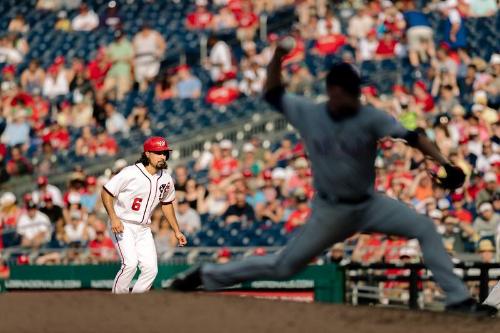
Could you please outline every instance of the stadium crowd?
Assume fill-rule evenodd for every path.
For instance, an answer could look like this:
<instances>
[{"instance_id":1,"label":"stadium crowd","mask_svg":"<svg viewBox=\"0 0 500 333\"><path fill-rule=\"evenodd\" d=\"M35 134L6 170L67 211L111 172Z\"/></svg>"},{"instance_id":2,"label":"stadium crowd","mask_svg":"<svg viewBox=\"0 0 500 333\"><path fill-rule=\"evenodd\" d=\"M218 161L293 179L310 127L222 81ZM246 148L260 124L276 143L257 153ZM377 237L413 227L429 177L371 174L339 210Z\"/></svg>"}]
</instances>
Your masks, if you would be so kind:
<instances>
[{"instance_id":1,"label":"stadium crowd","mask_svg":"<svg viewBox=\"0 0 500 333\"><path fill-rule=\"evenodd\" d=\"M408 59L412 78L410 82L399 81L389 92L378 92L377 81L363 88L362 102L385 110L401 121L406 128L423 130L452 162L462 168L467 175L465 187L451 194L446 193L433 182L429 171L442 172L422 155L402 143L388 140L381 142L376 164L377 176L376 189L404 202L433 219L450 254L477 253L477 258L485 262L500 261L500 132L498 114L500 102L500 48L497 41L492 55L487 60L472 54L465 24L468 18L497 17L497 1L458 0L430 1L423 8L412 1L341 1L331 9L326 1L213 0L196 0L194 11L186 14L185 23L187 30L210 32L234 28L242 54L236 62L235 47L211 34L208 40L208 54L201 69L182 65L160 72L160 60L169 50L169 41L147 23L132 37L122 30L118 4L112 0L101 17L85 4L63 10L48 5L59 2L39 0L36 10L59 10L54 30L92 32L105 26L116 30L114 42L99 48L92 59L56 57L51 65L43 69L35 58L21 72L18 67L30 51L26 33L31 29L20 14L13 17L1 41L0 60L2 64L0 131L0 182L23 175L37 176L37 183L32 192L19 197L8 191L0 195L1 247L32 248L35 255L18 256L18 263L95 263L118 260L106 226L106 216L100 201L100 189L107 179L127 164L119 158L113 169L103 175L89 175L76 165L66 187L58 188L50 184L47 177L57 161L57 152L70 151L87 158L121 155L114 134L136 131L149 135L153 127L147 106L139 103L128 116L120 112L118 106L130 90L154 89L155 99L200 99L207 103L222 106L238 102L239 95L259 98L265 78L265 68L280 36L271 32L262 46L256 35L261 15L294 2L296 21L288 33L296 39L296 48L288 55L283 72L290 91L308 95L316 94L314 83L323 78L327 67L313 71L305 62L306 57L341 59L358 65L364 62ZM226 139L213 143L192 163L177 166L172 170L176 183L176 210L181 229L193 240L208 220L217 219L228 225L282 225L282 235L293 235L307 220L311 210L309 203L314 194L311 169L301 141L292 134L271 143L257 136L246 142L232 142ZM393 262L421 260L418 242L376 235L357 235L342 244L336 244L321 261ZM158 253L163 260L172 255L175 239L158 210L153 214L152 223ZM429 11L440 11L446 32L439 40L429 21ZM217 261L228 261L231 256L231 248L222 248L217 254ZM68 251L38 251L46 248L62 248ZM80 134L76 137L70 135L76 128ZM262 247L253 254L266 253Z\"/></svg>"}]
</instances>

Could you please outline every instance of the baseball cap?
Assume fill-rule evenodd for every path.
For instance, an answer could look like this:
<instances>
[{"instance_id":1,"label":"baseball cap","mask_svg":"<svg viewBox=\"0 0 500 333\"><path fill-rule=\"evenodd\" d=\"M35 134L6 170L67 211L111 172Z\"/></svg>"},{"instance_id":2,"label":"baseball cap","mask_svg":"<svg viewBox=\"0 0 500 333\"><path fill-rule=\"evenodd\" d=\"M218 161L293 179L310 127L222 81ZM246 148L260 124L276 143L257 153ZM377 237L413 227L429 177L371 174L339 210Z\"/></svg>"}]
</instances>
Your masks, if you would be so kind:
<instances>
[{"instance_id":1,"label":"baseball cap","mask_svg":"<svg viewBox=\"0 0 500 333\"><path fill-rule=\"evenodd\" d=\"M443 198L438 200L437 205L440 210L449 209L450 207L450 203L447 199Z\"/></svg>"},{"instance_id":2,"label":"baseball cap","mask_svg":"<svg viewBox=\"0 0 500 333\"><path fill-rule=\"evenodd\" d=\"M498 53L496 53L492 55L490 60L490 64L495 65L496 65L500 64L500 54Z\"/></svg>"},{"instance_id":3,"label":"baseball cap","mask_svg":"<svg viewBox=\"0 0 500 333\"><path fill-rule=\"evenodd\" d=\"M335 64L331 66L326 78L326 82L327 86L338 86L342 88L350 94L358 96L361 94L361 87L362 81L359 73L357 69L352 65L348 63L344 62L340 62Z\"/></svg>"},{"instance_id":4,"label":"baseball cap","mask_svg":"<svg viewBox=\"0 0 500 333\"><path fill-rule=\"evenodd\" d=\"M295 160L294 167L298 169L301 168L306 168L308 167L308 163L306 159L302 157L301 157Z\"/></svg>"},{"instance_id":5,"label":"baseball cap","mask_svg":"<svg viewBox=\"0 0 500 333\"><path fill-rule=\"evenodd\" d=\"M435 219L441 219L443 215L441 211L437 209L434 209L436 210L432 210L429 214L429 217Z\"/></svg>"},{"instance_id":6,"label":"baseball cap","mask_svg":"<svg viewBox=\"0 0 500 333\"><path fill-rule=\"evenodd\" d=\"M245 143L243 146L242 150L246 153L253 152L255 151L255 148L253 144L251 143Z\"/></svg>"},{"instance_id":7,"label":"baseball cap","mask_svg":"<svg viewBox=\"0 0 500 333\"><path fill-rule=\"evenodd\" d=\"M70 193L68 196L68 202L71 204L79 204L81 201L81 195L77 193Z\"/></svg>"},{"instance_id":8,"label":"baseball cap","mask_svg":"<svg viewBox=\"0 0 500 333\"><path fill-rule=\"evenodd\" d=\"M276 41L280 38L279 37L276 33L270 33L268 36L268 41L271 43Z\"/></svg>"},{"instance_id":9,"label":"baseball cap","mask_svg":"<svg viewBox=\"0 0 500 333\"><path fill-rule=\"evenodd\" d=\"M253 175L252 171L249 169L247 168L243 170L242 173L244 178L251 178Z\"/></svg>"},{"instance_id":10,"label":"baseball cap","mask_svg":"<svg viewBox=\"0 0 500 333\"><path fill-rule=\"evenodd\" d=\"M229 249L224 247L225 248L220 249L217 254L218 257L221 258L229 258L231 257L231 253Z\"/></svg>"},{"instance_id":11,"label":"baseball cap","mask_svg":"<svg viewBox=\"0 0 500 333\"><path fill-rule=\"evenodd\" d=\"M453 202L462 201L465 197L463 193L453 193L451 196L452 203Z\"/></svg>"},{"instance_id":12,"label":"baseball cap","mask_svg":"<svg viewBox=\"0 0 500 333\"><path fill-rule=\"evenodd\" d=\"M48 178L44 176L40 176L37 178L37 182L38 186L43 186L48 184Z\"/></svg>"},{"instance_id":13,"label":"baseball cap","mask_svg":"<svg viewBox=\"0 0 500 333\"><path fill-rule=\"evenodd\" d=\"M10 206L16 202L16 196L11 192L5 192L0 198L0 207Z\"/></svg>"},{"instance_id":14,"label":"baseball cap","mask_svg":"<svg viewBox=\"0 0 500 333\"><path fill-rule=\"evenodd\" d=\"M337 242L339 243L335 243L332 248L334 250L341 250L343 251L345 247L344 248L344 243L342 242Z\"/></svg>"},{"instance_id":15,"label":"baseball cap","mask_svg":"<svg viewBox=\"0 0 500 333\"><path fill-rule=\"evenodd\" d=\"M230 140L226 139L220 142L220 148L223 149L231 149L232 147L232 142Z\"/></svg>"},{"instance_id":16,"label":"baseball cap","mask_svg":"<svg viewBox=\"0 0 500 333\"><path fill-rule=\"evenodd\" d=\"M494 252L495 250L491 241L487 239L484 239L479 242L478 251L481 252Z\"/></svg>"},{"instance_id":17,"label":"baseball cap","mask_svg":"<svg viewBox=\"0 0 500 333\"><path fill-rule=\"evenodd\" d=\"M493 207L490 202L486 202L482 203L479 207L479 212L482 213L486 212L487 211L493 211Z\"/></svg>"},{"instance_id":18,"label":"baseball cap","mask_svg":"<svg viewBox=\"0 0 500 333\"><path fill-rule=\"evenodd\" d=\"M45 193L44 195L43 193L42 199L44 202L51 201L52 201L52 197L50 193Z\"/></svg>"},{"instance_id":19,"label":"baseball cap","mask_svg":"<svg viewBox=\"0 0 500 333\"><path fill-rule=\"evenodd\" d=\"M113 171L115 171L115 172L122 169L127 166L127 161L124 159L119 159L115 161L113 165Z\"/></svg>"},{"instance_id":20,"label":"baseball cap","mask_svg":"<svg viewBox=\"0 0 500 333\"><path fill-rule=\"evenodd\" d=\"M95 185L97 181L95 177L93 176L89 176L86 181L87 183L87 185Z\"/></svg>"},{"instance_id":21,"label":"baseball cap","mask_svg":"<svg viewBox=\"0 0 500 333\"><path fill-rule=\"evenodd\" d=\"M495 173L491 172L487 172L484 177L484 181L487 182L495 182L497 181L497 177Z\"/></svg>"},{"instance_id":22,"label":"baseball cap","mask_svg":"<svg viewBox=\"0 0 500 333\"><path fill-rule=\"evenodd\" d=\"M154 136L149 138L144 142L143 146L143 150L146 152L152 151L156 152L161 151L168 151L172 150L169 147L167 140L166 141L163 137L155 136Z\"/></svg>"},{"instance_id":23,"label":"baseball cap","mask_svg":"<svg viewBox=\"0 0 500 333\"><path fill-rule=\"evenodd\" d=\"M286 173L285 169L281 168L275 168L272 172L271 176L273 180L278 180L278 179L282 180L286 179Z\"/></svg>"},{"instance_id":24,"label":"baseball cap","mask_svg":"<svg viewBox=\"0 0 500 333\"><path fill-rule=\"evenodd\" d=\"M265 248L259 247L254 250L253 255L258 256L263 256L267 254L267 252Z\"/></svg>"},{"instance_id":25,"label":"baseball cap","mask_svg":"<svg viewBox=\"0 0 500 333\"><path fill-rule=\"evenodd\" d=\"M262 176L264 180L271 180L272 178L272 171L268 169L267 169L262 172Z\"/></svg>"}]
</instances>

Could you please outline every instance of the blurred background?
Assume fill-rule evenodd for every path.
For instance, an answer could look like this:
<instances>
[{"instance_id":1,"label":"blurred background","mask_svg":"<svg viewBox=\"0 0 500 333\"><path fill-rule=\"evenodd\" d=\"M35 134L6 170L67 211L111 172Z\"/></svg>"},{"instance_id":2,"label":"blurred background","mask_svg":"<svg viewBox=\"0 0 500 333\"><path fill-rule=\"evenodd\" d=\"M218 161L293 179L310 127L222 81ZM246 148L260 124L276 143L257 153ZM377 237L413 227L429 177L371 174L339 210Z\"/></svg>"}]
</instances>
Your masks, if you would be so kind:
<instances>
[{"instance_id":1,"label":"blurred background","mask_svg":"<svg viewBox=\"0 0 500 333\"><path fill-rule=\"evenodd\" d=\"M403 1L374 0L195 0L130 0L118 1L42 0L0 1L0 251L0 277L8 278L11 266L63 264L68 265L116 263L119 259L108 234L106 214L99 198L102 185L114 174L139 158L145 137L152 135L166 136L174 150L169 165L177 186L176 215L189 240L187 248L175 248L175 238L159 210L151 216L159 259L164 262L228 261L250 255L263 255L280 249L307 221L314 192L310 165L299 135L260 98L265 77L265 68L279 39L288 34L296 39L296 48L287 56L283 72L288 90L320 101L325 99L323 79L331 63L342 60L357 65L368 84L363 88L362 100L395 116L410 130L421 126L447 157L467 174L466 184L452 195L435 186L426 170L438 170L419 153L399 142L381 141L376 162L377 190L399 199L433 219L447 249L456 262L500 262L499 122L500 88L500 58L498 2L494 0ZM378 235L356 235L343 243L336 244L313 263L416 263L422 261L418 241ZM387 282L375 284L380 302L407 297L405 282ZM425 290L430 299L441 295L431 282ZM492 280L500 275L497 269L489 271ZM470 282L471 290L477 294L477 283ZM384 274L401 274L399 269Z\"/></svg>"}]
</instances>

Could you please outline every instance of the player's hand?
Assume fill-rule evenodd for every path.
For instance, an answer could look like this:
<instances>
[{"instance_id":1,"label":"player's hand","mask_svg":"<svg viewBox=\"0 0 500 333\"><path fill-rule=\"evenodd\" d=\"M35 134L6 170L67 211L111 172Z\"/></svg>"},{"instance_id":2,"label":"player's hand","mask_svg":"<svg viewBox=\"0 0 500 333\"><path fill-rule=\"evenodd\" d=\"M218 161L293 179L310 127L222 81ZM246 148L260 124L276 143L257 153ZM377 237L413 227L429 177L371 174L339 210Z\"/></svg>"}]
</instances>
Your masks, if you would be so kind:
<instances>
[{"instance_id":1,"label":"player's hand","mask_svg":"<svg viewBox=\"0 0 500 333\"><path fill-rule=\"evenodd\" d=\"M178 231L175 235L178 241L179 246L183 247L183 246L187 244L187 240L183 233L179 232Z\"/></svg>"},{"instance_id":2,"label":"player's hand","mask_svg":"<svg viewBox=\"0 0 500 333\"><path fill-rule=\"evenodd\" d=\"M119 219L113 219L115 220L111 220L111 228L112 232L116 234L117 233L122 233L124 229L123 224Z\"/></svg>"}]
</instances>

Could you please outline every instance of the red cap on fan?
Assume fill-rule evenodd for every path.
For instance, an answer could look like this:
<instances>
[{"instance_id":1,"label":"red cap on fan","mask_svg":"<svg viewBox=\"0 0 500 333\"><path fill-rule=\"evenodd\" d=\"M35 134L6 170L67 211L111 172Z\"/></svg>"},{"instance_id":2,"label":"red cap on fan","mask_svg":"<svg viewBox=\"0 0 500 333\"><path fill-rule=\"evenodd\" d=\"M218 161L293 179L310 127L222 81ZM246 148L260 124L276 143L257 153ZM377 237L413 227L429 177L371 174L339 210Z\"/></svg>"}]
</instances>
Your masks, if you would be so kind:
<instances>
[{"instance_id":1,"label":"red cap on fan","mask_svg":"<svg viewBox=\"0 0 500 333\"><path fill-rule=\"evenodd\" d=\"M96 181L96 177L92 176L88 176L90 177L86 177L88 178L86 179L87 185L96 185L97 179Z\"/></svg>"},{"instance_id":2,"label":"red cap on fan","mask_svg":"<svg viewBox=\"0 0 500 333\"><path fill-rule=\"evenodd\" d=\"M267 169L263 171L262 174L264 180L271 180L272 178L272 171L268 169Z\"/></svg>"},{"instance_id":3,"label":"red cap on fan","mask_svg":"<svg viewBox=\"0 0 500 333\"><path fill-rule=\"evenodd\" d=\"M377 91L376 87L372 86L367 86L362 88L362 93L365 95L375 96L377 95Z\"/></svg>"},{"instance_id":4,"label":"red cap on fan","mask_svg":"<svg viewBox=\"0 0 500 333\"><path fill-rule=\"evenodd\" d=\"M224 247L218 251L217 256L220 258L230 258L231 256L231 252L228 248Z\"/></svg>"},{"instance_id":5,"label":"red cap on fan","mask_svg":"<svg viewBox=\"0 0 500 333\"><path fill-rule=\"evenodd\" d=\"M48 178L45 176L39 176L37 179L37 183L39 186L43 186L48 184Z\"/></svg>"},{"instance_id":6,"label":"red cap on fan","mask_svg":"<svg viewBox=\"0 0 500 333\"><path fill-rule=\"evenodd\" d=\"M251 178L253 175L251 170L249 169L244 169L242 173L245 178Z\"/></svg>"},{"instance_id":7,"label":"red cap on fan","mask_svg":"<svg viewBox=\"0 0 500 333\"><path fill-rule=\"evenodd\" d=\"M145 152L149 151L153 151L157 152L158 151L162 151L171 150L168 145L168 143L164 138L156 136L148 138L145 142L144 141L143 148Z\"/></svg>"},{"instance_id":8,"label":"red cap on fan","mask_svg":"<svg viewBox=\"0 0 500 333\"><path fill-rule=\"evenodd\" d=\"M423 90L427 90L427 88L425 82L424 82L420 80L418 82L417 80L414 84L414 86L419 88Z\"/></svg>"}]
</instances>

